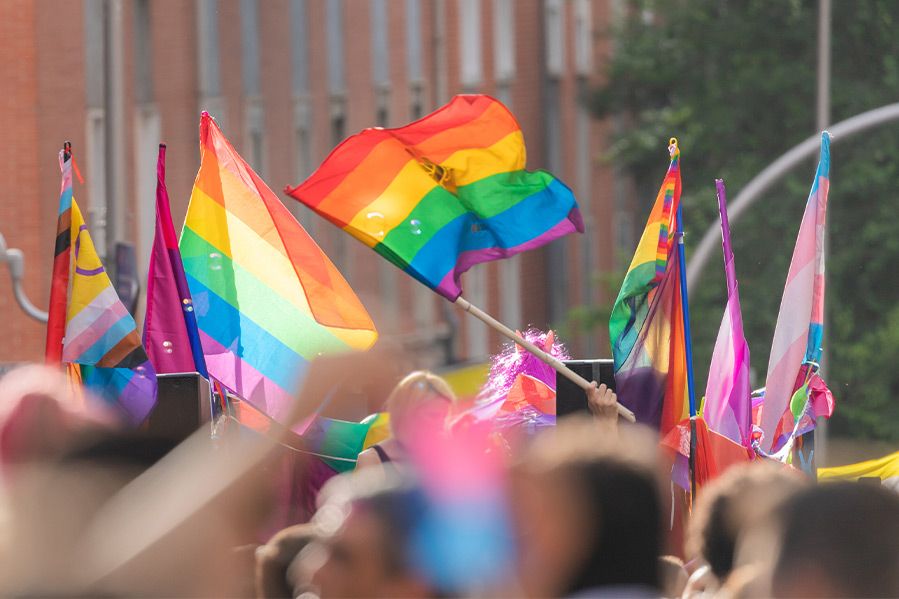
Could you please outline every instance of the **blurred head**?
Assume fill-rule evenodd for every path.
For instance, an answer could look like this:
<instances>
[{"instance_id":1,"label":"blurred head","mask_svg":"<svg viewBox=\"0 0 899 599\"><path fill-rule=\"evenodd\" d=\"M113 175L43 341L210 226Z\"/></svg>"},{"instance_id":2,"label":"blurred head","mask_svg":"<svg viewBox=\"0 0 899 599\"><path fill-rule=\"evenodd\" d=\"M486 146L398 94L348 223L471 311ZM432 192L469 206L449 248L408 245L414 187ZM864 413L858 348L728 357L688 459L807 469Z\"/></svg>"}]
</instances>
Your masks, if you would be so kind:
<instances>
[{"instance_id":1,"label":"blurred head","mask_svg":"<svg viewBox=\"0 0 899 599\"><path fill-rule=\"evenodd\" d=\"M621 431L619 438L613 442L603 437L593 419L570 419L539 435L516 472L514 497L520 546L519 576L526 593L539 596L563 596L607 586L626 585L659 588L658 560L662 545L662 518L656 464L657 442L654 435L636 427Z\"/></svg>"},{"instance_id":2,"label":"blurred head","mask_svg":"<svg viewBox=\"0 0 899 599\"><path fill-rule=\"evenodd\" d=\"M57 457L76 437L89 430L111 424L112 419L94 404L88 405L82 393L76 393L64 373L59 369L41 365L26 365L12 370L0 379L0 461L4 468Z\"/></svg>"},{"instance_id":3,"label":"blurred head","mask_svg":"<svg viewBox=\"0 0 899 599\"><path fill-rule=\"evenodd\" d=\"M413 566L410 539L424 516L425 504L421 491L408 483L373 475L369 470L334 478L323 490L322 504L313 521L322 540L320 548L309 547L310 552L321 550L320 562L312 577L321 597L428 597L436 594Z\"/></svg>"},{"instance_id":4,"label":"blurred head","mask_svg":"<svg viewBox=\"0 0 899 599\"><path fill-rule=\"evenodd\" d=\"M294 580L295 569L291 569L291 565L302 549L308 545L315 537L315 527L310 524L299 524L284 529L275 534L266 544L257 548L255 553L256 561L256 596L263 599L270 599L297 596L297 591L301 591L303 580Z\"/></svg>"},{"instance_id":5,"label":"blurred head","mask_svg":"<svg viewBox=\"0 0 899 599\"><path fill-rule=\"evenodd\" d=\"M409 431L416 427L425 426L429 428L436 428L444 423L456 398L450 387L442 378L427 371L414 371L399 382L390 394L386 403L390 418L391 431L395 439L402 441L408 439Z\"/></svg>"},{"instance_id":6,"label":"blurred head","mask_svg":"<svg viewBox=\"0 0 899 599\"><path fill-rule=\"evenodd\" d=\"M808 484L808 478L794 470L780 465L759 462L734 466L699 492L689 527L687 549L692 558L699 557L709 564L712 572L719 582L723 582L733 569L736 549L741 533L770 518L776 509L786 500Z\"/></svg>"},{"instance_id":7,"label":"blurred head","mask_svg":"<svg viewBox=\"0 0 899 599\"><path fill-rule=\"evenodd\" d=\"M778 557L772 574L772 594L777 597L899 597L899 495L880 486L845 482L819 485L797 494L784 506Z\"/></svg>"}]
</instances>

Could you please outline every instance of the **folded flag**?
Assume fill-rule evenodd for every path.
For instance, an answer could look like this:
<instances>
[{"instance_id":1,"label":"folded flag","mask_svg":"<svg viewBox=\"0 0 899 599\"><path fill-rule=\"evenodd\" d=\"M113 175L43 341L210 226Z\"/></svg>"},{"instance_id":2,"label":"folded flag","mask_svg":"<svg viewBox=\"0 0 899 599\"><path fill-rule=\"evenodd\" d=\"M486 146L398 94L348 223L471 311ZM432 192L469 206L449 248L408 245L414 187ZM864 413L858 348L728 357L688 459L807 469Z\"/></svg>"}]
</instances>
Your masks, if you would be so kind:
<instances>
[{"instance_id":1,"label":"folded flag","mask_svg":"<svg viewBox=\"0 0 899 599\"><path fill-rule=\"evenodd\" d=\"M212 118L205 111L200 120L201 164L190 199L185 225L180 240L180 249L209 375L268 415L279 420L284 417L307 365L316 355L371 347L378 335L370 317L343 277L282 203L233 148Z\"/></svg>"},{"instance_id":2,"label":"folded flag","mask_svg":"<svg viewBox=\"0 0 899 599\"><path fill-rule=\"evenodd\" d=\"M51 286L50 317L48 324L47 357L49 362L62 362L79 366L82 382L97 396L120 409L131 423L138 424L146 418L156 402L156 383L155 372L146 355L135 322L119 298L98 256L86 224L72 193L71 153L64 149L59 156L62 179L54 269L54 279Z\"/></svg>"},{"instance_id":3,"label":"folded flag","mask_svg":"<svg viewBox=\"0 0 899 599\"><path fill-rule=\"evenodd\" d=\"M797 423L790 408L791 399L808 378L802 374L810 368L814 370L820 361L823 342L823 322L825 287L824 268L824 241L826 206L829 187L830 135L825 131L822 135L819 162L799 230L778 315L769 361L764 398L756 422L762 433L760 448L766 452L777 452L789 442ZM830 402L830 410L817 415L829 417L833 407Z\"/></svg>"},{"instance_id":4,"label":"folded flag","mask_svg":"<svg viewBox=\"0 0 899 599\"><path fill-rule=\"evenodd\" d=\"M749 376L750 353L744 332L727 212L724 182L718 179L716 183L721 223L727 291L727 302L712 355L703 410L703 415L710 429L746 448L751 447L752 420L751 391Z\"/></svg>"},{"instance_id":5,"label":"folded flag","mask_svg":"<svg viewBox=\"0 0 899 599\"><path fill-rule=\"evenodd\" d=\"M165 182L165 167L166 145L160 144L157 164L156 227L149 265L146 308L143 338L150 360L158 373L197 372L208 378L191 297L186 278L171 215L170 203Z\"/></svg>"},{"instance_id":6,"label":"folded flag","mask_svg":"<svg viewBox=\"0 0 899 599\"><path fill-rule=\"evenodd\" d=\"M461 295L460 276L474 264L503 258L540 246L569 233L584 230L581 215L571 190L546 171L525 171L526 153L521 127L506 107L495 99L482 95L460 95L438 110L409 125L395 129L369 128L341 143L304 183L284 191L378 252L394 264L453 302Z\"/></svg>"},{"instance_id":7,"label":"folded flag","mask_svg":"<svg viewBox=\"0 0 899 599\"><path fill-rule=\"evenodd\" d=\"M685 338L676 237L676 219L681 193L681 179L679 165L679 150L673 138L669 147L671 161L645 228L612 310L609 326L615 372L616 390L620 403L632 410L638 421L658 428L663 437L688 415Z\"/></svg>"}]
</instances>

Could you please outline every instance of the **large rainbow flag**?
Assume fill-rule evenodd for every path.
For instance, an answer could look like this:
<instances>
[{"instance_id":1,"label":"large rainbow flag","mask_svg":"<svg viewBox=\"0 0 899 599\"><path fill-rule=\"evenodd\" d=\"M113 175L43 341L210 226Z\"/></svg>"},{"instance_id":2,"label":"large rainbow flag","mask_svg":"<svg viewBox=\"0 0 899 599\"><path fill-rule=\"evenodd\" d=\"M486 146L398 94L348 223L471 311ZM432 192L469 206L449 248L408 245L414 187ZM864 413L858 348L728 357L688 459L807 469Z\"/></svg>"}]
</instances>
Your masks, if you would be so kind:
<instances>
[{"instance_id":1,"label":"large rainbow flag","mask_svg":"<svg viewBox=\"0 0 899 599\"><path fill-rule=\"evenodd\" d=\"M671 159L669 167L612 311L609 328L615 369L616 389L620 402L634 412L638 421L657 427L663 437L689 414L688 410L684 326L680 285L680 268L677 255L676 218L681 195L680 154L675 140L671 140L669 150Z\"/></svg>"},{"instance_id":2,"label":"large rainbow flag","mask_svg":"<svg viewBox=\"0 0 899 599\"><path fill-rule=\"evenodd\" d=\"M180 247L209 374L238 395L277 420L283 417L307 365L317 354L369 348L378 336L370 317L340 273L270 189L235 151L212 118L204 111L200 125L201 164L194 186L180 243Z\"/></svg>"},{"instance_id":3,"label":"large rainbow flag","mask_svg":"<svg viewBox=\"0 0 899 599\"><path fill-rule=\"evenodd\" d=\"M816 415L829 417L833 408L832 397L827 401L808 401L814 394L814 386L824 387L816 372L823 346L823 322L825 287L824 266L825 262L824 249L825 219L829 184L830 152L830 134L824 131L821 138L820 158L799 230L778 315L769 361L764 399L756 418L762 433L760 445L765 452L777 451L791 439L798 420L810 408L817 406ZM798 391L802 400L795 403L791 411L791 400ZM821 397L830 395L825 387L816 394ZM808 417L811 427L814 419Z\"/></svg>"},{"instance_id":4,"label":"large rainbow flag","mask_svg":"<svg viewBox=\"0 0 899 599\"><path fill-rule=\"evenodd\" d=\"M144 350L135 322L119 298L100 260L81 212L73 197L71 153L64 149L59 156L62 178L54 268L51 292L46 354L48 362L79 365L82 382L99 397L122 410L124 416L135 425L146 419L156 400L156 384L155 373Z\"/></svg>"},{"instance_id":5,"label":"large rainbow flag","mask_svg":"<svg viewBox=\"0 0 899 599\"><path fill-rule=\"evenodd\" d=\"M306 181L286 192L378 252L389 261L452 301L461 296L460 276L473 265L514 255L575 231L583 232L583 222L573 194L564 184L547 172L525 170L526 150L520 126L506 107L495 99L482 95L460 95L438 110L409 125L395 129L369 128L341 143Z\"/></svg>"}]
</instances>

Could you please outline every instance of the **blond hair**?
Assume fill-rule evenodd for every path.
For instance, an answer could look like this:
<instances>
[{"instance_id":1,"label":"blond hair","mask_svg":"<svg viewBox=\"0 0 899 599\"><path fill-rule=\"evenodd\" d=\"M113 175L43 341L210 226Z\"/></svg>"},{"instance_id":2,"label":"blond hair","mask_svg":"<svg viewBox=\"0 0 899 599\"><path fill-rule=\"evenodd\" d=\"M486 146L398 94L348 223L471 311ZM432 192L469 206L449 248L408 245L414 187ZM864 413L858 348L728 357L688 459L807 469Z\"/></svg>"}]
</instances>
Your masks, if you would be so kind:
<instances>
[{"instance_id":1,"label":"blond hair","mask_svg":"<svg viewBox=\"0 0 899 599\"><path fill-rule=\"evenodd\" d=\"M451 404L456 402L456 397L449 385L444 379L429 371L414 371L403 378L392 390L386 402L386 408L390 415L391 430L395 437L396 431L395 426L398 421L402 420L411 409L425 400L438 398L448 400Z\"/></svg>"}]
</instances>

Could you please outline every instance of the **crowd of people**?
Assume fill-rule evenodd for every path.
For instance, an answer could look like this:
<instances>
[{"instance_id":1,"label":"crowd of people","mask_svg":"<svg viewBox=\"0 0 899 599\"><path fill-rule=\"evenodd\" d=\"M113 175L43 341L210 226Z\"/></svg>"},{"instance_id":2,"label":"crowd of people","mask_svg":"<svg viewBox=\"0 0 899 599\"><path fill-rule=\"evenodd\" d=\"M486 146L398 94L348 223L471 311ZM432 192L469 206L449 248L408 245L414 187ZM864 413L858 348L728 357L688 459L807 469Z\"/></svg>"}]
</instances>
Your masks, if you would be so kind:
<instances>
[{"instance_id":1,"label":"crowd of people","mask_svg":"<svg viewBox=\"0 0 899 599\"><path fill-rule=\"evenodd\" d=\"M315 512L309 520L272 530L281 476L280 446L240 432L202 431L183 443L120 427L114 416L96 407L58 371L42 366L25 366L0 378L0 595L9 597L132 596L339 597L899 597L899 494L867 482L817 483L789 466L762 460L733 467L699 490L685 514L684 543L674 532L682 516L671 480L671 457L660 447L655 430L617 422L616 395L603 384L587 392L586 411L538 431L501 431L465 417L465 408L442 378L427 372L412 372L383 397L390 416L391 436L360 454L355 470L331 477L317 493ZM303 478L310 461L295 475Z\"/></svg>"}]
</instances>

